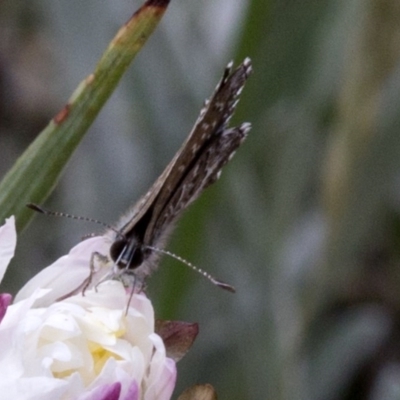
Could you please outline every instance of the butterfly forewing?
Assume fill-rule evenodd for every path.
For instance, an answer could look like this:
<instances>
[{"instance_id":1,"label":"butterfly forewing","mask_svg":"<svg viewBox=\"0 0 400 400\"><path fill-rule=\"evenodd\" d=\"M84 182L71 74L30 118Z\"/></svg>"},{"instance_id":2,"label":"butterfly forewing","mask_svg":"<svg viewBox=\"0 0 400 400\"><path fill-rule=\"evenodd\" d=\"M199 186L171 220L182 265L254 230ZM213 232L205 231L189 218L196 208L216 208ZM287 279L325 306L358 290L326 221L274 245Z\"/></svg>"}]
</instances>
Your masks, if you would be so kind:
<instances>
[{"instance_id":1,"label":"butterfly forewing","mask_svg":"<svg viewBox=\"0 0 400 400\"><path fill-rule=\"evenodd\" d=\"M202 190L211 183L209 178L220 170L243 140L249 128L245 129L245 133L239 128L234 132L227 134L226 127L235 109L238 97L251 71L251 60L247 59L231 74L231 64L226 68L224 74L213 95L206 103L190 134L171 163L172 167L165 180L156 201L151 222L148 227L145 238L145 244L151 244L162 231L163 224L159 220L163 220L168 223L176 219L185 208L201 194Z\"/></svg>"},{"instance_id":2,"label":"butterfly forewing","mask_svg":"<svg viewBox=\"0 0 400 400\"><path fill-rule=\"evenodd\" d=\"M217 179L222 167L227 163L246 136L250 128L250 124L243 124L239 127L227 128L228 123L235 109L238 98L251 71L251 61L247 59L232 73L232 64L229 64L212 97L207 101L190 134L170 163L148 192L138 202L128 215L122 218L118 227L125 239L116 238L110 252L111 256L120 272L131 272L142 281L150 272L152 268L145 264L154 256L147 246L160 247L164 244L159 242L172 227L174 222L188 206L192 202L200 195L203 190Z\"/></svg>"},{"instance_id":3,"label":"butterfly forewing","mask_svg":"<svg viewBox=\"0 0 400 400\"><path fill-rule=\"evenodd\" d=\"M228 162L230 157L240 145L247 135L250 125L244 124L240 127L224 130L222 135L215 136L204 151L200 155L196 162L183 178L183 179L172 194L170 199L165 206L160 215L155 221L154 232L153 236L145 237L145 243L149 240L157 241L159 235L163 234L163 227L173 223L175 219L179 217L180 213L187 208L190 203L197 199L204 189L217 180L222 167Z\"/></svg>"}]
</instances>

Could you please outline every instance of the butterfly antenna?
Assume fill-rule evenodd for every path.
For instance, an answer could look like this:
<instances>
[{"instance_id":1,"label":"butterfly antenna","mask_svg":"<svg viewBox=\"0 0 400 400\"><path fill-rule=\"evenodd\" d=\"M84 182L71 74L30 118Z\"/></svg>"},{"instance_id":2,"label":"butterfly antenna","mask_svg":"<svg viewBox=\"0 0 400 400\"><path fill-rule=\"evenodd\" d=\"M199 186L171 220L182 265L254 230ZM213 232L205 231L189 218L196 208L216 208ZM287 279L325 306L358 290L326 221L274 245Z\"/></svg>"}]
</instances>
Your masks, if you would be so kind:
<instances>
[{"instance_id":1,"label":"butterfly antenna","mask_svg":"<svg viewBox=\"0 0 400 400\"><path fill-rule=\"evenodd\" d=\"M153 251L164 254L171 257L176 260L184 264L196 272L199 273L215 285L230 292L235 293L236 289L232 286L228 284L213 277L212 275L198 267L197 267L185 259L177 255L166 250L161 249L146 245L147 246L142 246Z\"/></svg>"},{"instance_id":2,"label":"butterfly antenna","mask_svg":"<svg viewBox=\"0 0 400 400\"><path fill-rule=\"evenodd\" d=\"M91 218L73 215L68 213L51 211L43 208L33 203L29 203L25 205L32 210L49 216L59 217L63 217L77 220L95 223L109 229L113 231L119 236L123 238L125 238L125 236L119 231L111 226L110 225L98 220Z\"/></svg>"}]
</instances>

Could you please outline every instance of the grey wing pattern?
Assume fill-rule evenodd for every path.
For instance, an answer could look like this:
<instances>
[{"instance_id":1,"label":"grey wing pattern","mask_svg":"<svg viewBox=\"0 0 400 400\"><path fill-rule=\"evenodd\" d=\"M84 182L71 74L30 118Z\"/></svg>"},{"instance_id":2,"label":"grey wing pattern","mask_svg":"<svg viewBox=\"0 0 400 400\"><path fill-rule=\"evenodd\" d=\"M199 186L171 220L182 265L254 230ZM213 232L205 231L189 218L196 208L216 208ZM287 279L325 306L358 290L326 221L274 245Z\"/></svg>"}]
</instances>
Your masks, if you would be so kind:
<instances>
[{"instance_id":1,"label":"grey wing pattern","mask_svg":"<svg viewBox=\"0 0 400 400\"><path fill-rule=\"evenodd\" d=\"M210 135L210 124L215 124L220 121L224 110L226 114L231 115L235 106L234 101L238 94L233 95L243 86L246 76L239 72L242 67L246 64L247 58L242 65L238 67L234 74L230 76L232 67L232 63L228 64L220 81L211 99L207 101L200 114L190 134L163 172L147 192L144 196L142 196L128 213L122 216L116 226L117 229L124 233L131 231L137 223L151 207L155 208L152 217L152 222L148 228L148 232L154 229L156 216L161 214L163 207L163 202L177 189L176 185L186 172L186 167L193 161L201 147L201 143L207 141ZM251 66L246 66L247 74L250 72ZM219 109L219 104L224 105L223 109ZM225 119L225 124L229 121ZM146 244L151 244L149 240ZM151 237L152 233L147 235ZM231 98L230 102L226 101ZM228 109L232 109L230 113Z\"/></svg>"},{"instance_id":2,"label":"grey wing pattern","mask_svg":"<svg viewBox=\"0 0 400 400\"><path fill-rule=\"evenodd\" d=\"M231 63L226 69L223 77L210 100L206 104L195 124L190 135L167 168L169 172L154 202L154 207L152 216L144 238L144 243L150 245L157 241L158 237L163 234L166 226L178 217L183 210L200 195L203 190L217 179L221 168L227 163L246 136L251 124L242 124L241 126L227 129L227 125L235 109L239 96L248 77L251 72L251 61L247 59L232 73Z\"/></svg>"},{"instance_id":3,"label":"grey wing pattern","mask_svg":"<svg viewBox=\"0 0 400 400\"><path fill-rule=\"evenodd\" d=\"M164 233L163 227L171 225L175 219L179 217L182 211L190 204L199 197L203 190L216 181L219 177L222 168L232 157L237 149L246 137L250 128L250 124L242 124L241 126L225 130L221 136L216 137L207 150L203 153L192 169L190 169L177 189L173 194L164 211L156 221L154 229L158 234L153 237L153 241L157 241L158 237Z\"/></svg>"}]
</instances>

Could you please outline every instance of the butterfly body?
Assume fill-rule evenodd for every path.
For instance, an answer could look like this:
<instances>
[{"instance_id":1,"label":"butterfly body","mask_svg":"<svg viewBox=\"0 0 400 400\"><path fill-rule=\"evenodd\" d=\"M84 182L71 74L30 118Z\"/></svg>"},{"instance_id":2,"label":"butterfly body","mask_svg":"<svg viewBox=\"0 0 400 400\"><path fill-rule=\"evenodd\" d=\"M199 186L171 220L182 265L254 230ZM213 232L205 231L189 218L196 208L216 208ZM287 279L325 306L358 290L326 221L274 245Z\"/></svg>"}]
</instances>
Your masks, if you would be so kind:
<instances>
[{"instance_id":1,"label":"butterfly body","mask_svg":"<svg viewBox=\"0 0 400 400\"><path fill-rule=\"evenodd\" d=\"M147 277L156 268L160 254L156 249L163 249L165 242L175 223L182 213L202 192L206 188L218 179L222 168L232 157L247 135L251 124L245 123L237 127L228 128L227 126L238 102L238 98L251 71L251 62L248 58L232 73L232 62L228 65L213 95L205 104L190 134L172 160L150 189L116 225L114 230L109 230L105 233L111 240L110 256L114 263L112 277L124 280L133 280L135 287L141 287Z\"/></svg>"}]
</instances>

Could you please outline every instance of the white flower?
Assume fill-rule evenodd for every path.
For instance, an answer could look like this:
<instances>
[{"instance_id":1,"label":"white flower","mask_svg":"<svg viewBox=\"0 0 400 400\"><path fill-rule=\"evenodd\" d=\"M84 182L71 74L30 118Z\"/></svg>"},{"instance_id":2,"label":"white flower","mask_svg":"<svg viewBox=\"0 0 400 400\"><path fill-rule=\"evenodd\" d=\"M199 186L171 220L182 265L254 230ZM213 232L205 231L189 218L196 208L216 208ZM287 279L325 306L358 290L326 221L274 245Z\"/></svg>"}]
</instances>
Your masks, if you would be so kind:
<instances>
[{"instance_id":1,"label":"white flower","mask_svg":"<svg viewBox=\"0 0 400 400\"><path fill-rule=\"evenodd\" d=\"M28 298L39 288L48 288L53 289L35 301L35 306L46 306L56 301L56 300L73 292L78 288L77 292L81 292L82 283L87 279L90 273L90 266L92 254L96 252L103 254L107 254L111 243L105 236L97 236L83 241L71 249L69 253L55 261L52 265L44 269L26 283L24 287L16 294L15 302ZM102 272L100 267L93 278L93 283L97 283L100 279L108 273L108 269L104 267Z\"/></svg>"},{"instance_id":2,"label":"white flower","mask_svg":"<svg viewBox=\"0 0 400 400\"><path fill-rule=\"evenodd\" d=\"M46 271L39 274L18 293L17 301L9 306L10 296L0 294L0 396L6 394L7 398L19 400L30 399L129 400L141 399L152 400L170 399L176 379L175 362L167 357L163 341L154 331L154 312L150 301L142 294L134 294L126 313L128 295L120 282L107 281L99 285L98 290L88 289L84 296L80 293L58 302L54 300L76 288L73 270L75 264L79 277L84 265L86 270L86 278L89 271L90 258L93 251L102 251L106 245L98 238L92 238L78 245ZM12 258L15 245L15 233L14 222L11 218L0 230L0 268ZM68 267L72 270L62 270L61 266ZM66 292L62 286L63 282L68 287ZM59 277L53 271L58 269Z\"/></svg>"}]
</instances>

